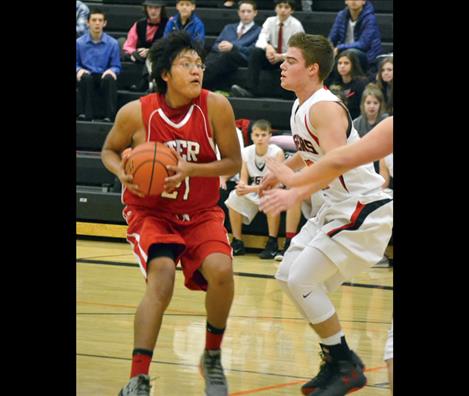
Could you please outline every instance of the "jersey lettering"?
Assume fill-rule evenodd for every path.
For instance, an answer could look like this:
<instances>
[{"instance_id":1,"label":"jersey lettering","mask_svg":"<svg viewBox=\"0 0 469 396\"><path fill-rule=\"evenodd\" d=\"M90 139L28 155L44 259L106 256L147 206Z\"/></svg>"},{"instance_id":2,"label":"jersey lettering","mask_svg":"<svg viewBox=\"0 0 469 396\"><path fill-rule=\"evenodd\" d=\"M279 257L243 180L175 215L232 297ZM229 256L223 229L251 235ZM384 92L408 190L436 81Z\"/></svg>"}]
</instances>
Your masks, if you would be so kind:
<instances>
[{"instance_id":1,"label":"jersey lettering","mask_svg":"<svg viewBox=\"0 0 469 396\"><path fill-rule=\"evenodd\" d=\"M197 142L185 140L172 140L165 143L176 150L178 153L185 161L190 162L198 162L198 157L197 157L200 152L200 144Z\"/></svg>"},{"instance_id":2,"label":"jersey lettering","mask_svg":"<svg viewBox=\"0 0 469 396\"><path fill-rule=\"evenodd\" d=\"M250 175L249 180L249 184L252 185L252 184L256 185L260 185L262 183L263 177L264 176L257 176L251 177Z\"/></svg>"},{"instance_id":3,"label":"jersey lettering","mask_svg":"<svg viewBox=\"0 0 469 396\"><path fill-rule=\"evenodd\" d=\"M318 154L313 145L310 141L304 139L300 136L296 134L293 137L296 147L298 151L302 151L309 152L314 154Z\"/></svg>"}]
</instances>

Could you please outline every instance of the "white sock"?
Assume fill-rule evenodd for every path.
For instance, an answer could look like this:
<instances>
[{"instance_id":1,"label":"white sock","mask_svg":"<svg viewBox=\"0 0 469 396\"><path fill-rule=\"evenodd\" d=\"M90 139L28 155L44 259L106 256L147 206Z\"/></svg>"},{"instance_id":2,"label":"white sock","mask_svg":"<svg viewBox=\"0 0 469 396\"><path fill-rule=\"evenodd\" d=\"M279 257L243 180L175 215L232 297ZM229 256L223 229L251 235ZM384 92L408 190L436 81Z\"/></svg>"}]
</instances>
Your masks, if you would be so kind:
<instances>
[{"instance_id":1,"label":"white sock","mask_svg":"<svg viewBox=\"0 0 469 396\"><path fill-rule=\"evenodd\" d=\"M343 331L341 329L339 332L334 335L331 336L326 338L320 338L320 343L326 345L336 345L341 343L341 337L343 337L345 335Z\"/></svg>"}]
</instances>

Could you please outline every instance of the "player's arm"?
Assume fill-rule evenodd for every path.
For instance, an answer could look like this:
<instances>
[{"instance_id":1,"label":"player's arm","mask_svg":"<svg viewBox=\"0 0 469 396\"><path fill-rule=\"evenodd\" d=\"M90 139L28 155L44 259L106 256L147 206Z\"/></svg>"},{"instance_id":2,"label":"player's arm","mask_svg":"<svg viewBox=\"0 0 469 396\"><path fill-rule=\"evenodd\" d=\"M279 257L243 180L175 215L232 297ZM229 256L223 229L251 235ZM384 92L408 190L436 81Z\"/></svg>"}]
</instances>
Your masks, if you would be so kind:
<instances>
[{"instance_id":1,"label":"player's arm","mask_svg":"<svg viewBox=\"0 0 469 396\"><path fill-rule=\"evenodd\" d=\"M249 186L248 184L249 176L249 172L248 170L246 161L243 161L240 173L240 179L236 186L236 193L240 196L245 195L251 192L257 192L257 186Z\"/></svg>"},{"instance_id":2,"label":"player's arm","mask_svg":"<svg viewBox=\"0 0 469 396\"><path fill-rule=\"evenodd\" d=\"M311 106L309 113L309 118L319 140L321 147L326 154L331 151L341 146L345 145L347 140L346 133L348 126L348 117L345 111L341 106L333 102L323 101ZM271 162L267 164L271 171L283 176L280 180L289 187L301 186L309 184L314 181L311 177L312 170L316 168L317 163L311 166L304 168L298 173L288 172L277 164ZM335 177L321 180L320 185L326 186Z\"/></svg>"},{"instance_id":3,"label":"player's arm","mask_svg":"<svg viewBox=\"0 0 469 396\"><path fill-rule=\"evenodd\" d=\"M301 185L306 179L310 182L321 182L327 184L334 179L347 171L356 167L379 159L391 153L393 148L393 117L390 116L379 123L367 134L359 140L349 145L336 148L329 152L312 166L305 169L301 172L302 179L294 180L292 185Z\"/></svg>"},{"instance_id":4,"label":"player's arm","mask_svg":"<svg viewBox=\"0 0 469 396\"><path fill-rule=\"evenodd\" d=\"M125 173L125 162L121 160L122 152L127 148L132 146L133 137L136 132L143 127L141 119L141 107L139 101L132 101L123 106L116 115L115 121L105 140L101 153L101 158L104 165L107 169L118 177L121 183L137 195L143 196L142 192L138 189L138 186L132 183L132 176Z\"/></svg>"},{"instance_id":5,"label":"player's arm","mask_svg":"<svg viewBox=\"0 0 469 396\"><path fill-rule=\"evenodd\" d=\"M226 97L213 93L209 93L208 99L208 111L211 122L214 140L220 151L220 160L210 164L199 164L202 165L212 165L214 168L215 175L230 174L235 174L239 172L242 166L242 161L240 145L236 129L234 113L231 105Z\"/></svg>"}]
</instances>

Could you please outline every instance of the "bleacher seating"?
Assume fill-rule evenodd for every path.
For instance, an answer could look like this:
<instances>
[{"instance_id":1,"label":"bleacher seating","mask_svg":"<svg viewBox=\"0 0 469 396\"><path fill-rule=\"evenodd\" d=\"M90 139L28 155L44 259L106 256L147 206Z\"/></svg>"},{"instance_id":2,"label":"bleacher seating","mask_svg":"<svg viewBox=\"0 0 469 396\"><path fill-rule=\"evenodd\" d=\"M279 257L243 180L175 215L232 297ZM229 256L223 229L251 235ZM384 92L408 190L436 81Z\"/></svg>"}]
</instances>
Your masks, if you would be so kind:
<instances>
[{"instance_id":1,"label":"bleacher seating","mask_svg":"<svg viewBox=\"0 0 469 396\"><path fill-rule=\"evenodd\" d=\"M133 5L123 4L102 4L103 11L107 13L108 19L106 30L108 33L119 32L126 33L134 21L142 17L142 7ZM201 8L196 10L197 15L203 20L207 35L212 35L217 36L227 23L233 23L238 21L237 11L233 9ZM336 11L307 12L299 11L294 14L302 23L306 32L310 33L326 35L327 36L329 32L336 15ZM393 38L393 15L389 13L377 13L377 18L381 31L383 42L392 42ZM273 9L271 10L259 10L255 21L261 25L267 17L275 15ZM174 15L176 11L175 7L167 7L168 15Z\"/></svg>"},{"instance_id":2,"label":"bleacher seating","mask_svg":"<svg viewBox=\"0 0 469 396\"><path fill-rule=\"evenodd\" d=\"M105 122L90 122L76 121L77 174L77 220L125 224L121 215L122 206L119 190L120 186L115 177L105 169L100 159L99 152L112 125ZM236 119L243 118L254 119L265 118L271 121L273 129L290 130L289 122L292 100L265 98L250 99L242 98L228 98L232 104ZM86 2L90 8L97 5L108 14L108 24L105 31L117 38L126 36L128 30L133 22L142 16L142 0L104 0ZM206 50L210 49L218 34L226 24L238 21L236 9L227 9L222 6L223 1L207 0L197 0L197 13L206 25ZM295 15L303 24L307 32L311 33L327 35L337 12L345 6L343 0L313 0L313 12L296 11ZM373 0L382 36L384 53L393 52L393 0ZM122 72L118 79L118 108L128 102L139 98L142 93L128 91L129 87L141 78L141 68L130 62L122 62ZM244 227L243 232L255 235L265 235L267 227L264 214L256 217L250 226ZM258 0L258 15L255 22L262 24L267 17L274 15L272 4L272 0ZM226 85L239 84L246 80L247 68L240 68L235 74L226 80ZM260 85L267 89L276 85L268 73L261 73ZM228 191L221 190L220 205L227 213L226 207L222 203L234 185L230 182ZM175 15L175 6L167 7L169 15ZM273 90L273 97L281 98L278 87ZM79 95L77 95L77 115L81 105ZM281 230L284 229L284 215L281 216ZM230 230L229 221L225 220L225 226Z\"/></svg>"}]
</instances>

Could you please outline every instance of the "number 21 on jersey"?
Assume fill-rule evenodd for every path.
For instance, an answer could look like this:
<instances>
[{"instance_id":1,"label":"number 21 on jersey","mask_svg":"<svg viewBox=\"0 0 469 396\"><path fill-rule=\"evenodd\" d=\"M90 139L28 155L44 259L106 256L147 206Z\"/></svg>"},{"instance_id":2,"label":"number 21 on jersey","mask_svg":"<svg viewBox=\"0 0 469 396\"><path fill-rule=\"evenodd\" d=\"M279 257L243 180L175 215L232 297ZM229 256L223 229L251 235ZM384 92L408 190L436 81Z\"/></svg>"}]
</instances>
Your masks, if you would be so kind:
<instances>
[{"instance_id":1,"label":"number 21 on jersey","mask_svg":"<svg viewBox=\"0 0 469 396\"><path fill-rule=\"evenodd\" d=\"M168 193L164 191L161 195L161 197L171 199L177 199L178 196L180 191L179 190L180 187L182 183L181 181L180 183L176 185L176 189L172 192ZM185 179L185 191L183 196L183 200L188 200L188 197L190 189L190 179L188 175Z\"/></svg>"}]
</instances>

